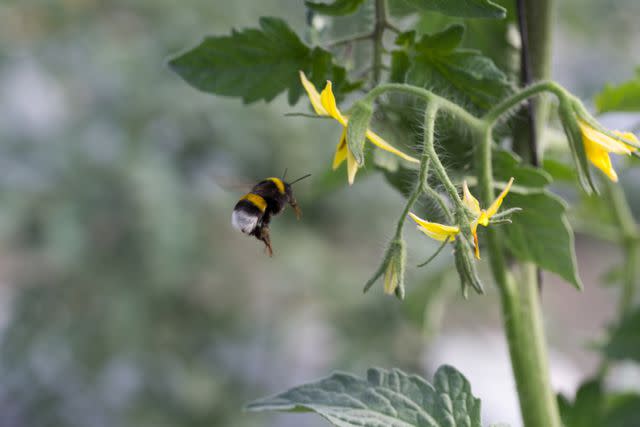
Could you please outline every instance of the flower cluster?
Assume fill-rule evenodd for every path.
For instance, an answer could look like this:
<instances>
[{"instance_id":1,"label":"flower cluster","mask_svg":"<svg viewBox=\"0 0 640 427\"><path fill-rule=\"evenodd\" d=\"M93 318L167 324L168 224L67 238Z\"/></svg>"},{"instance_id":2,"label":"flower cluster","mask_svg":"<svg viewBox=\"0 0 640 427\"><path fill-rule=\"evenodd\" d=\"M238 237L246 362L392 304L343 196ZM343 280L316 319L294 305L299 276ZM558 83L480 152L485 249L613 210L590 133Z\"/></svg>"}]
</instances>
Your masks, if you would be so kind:
<instances>
[{"instance_id":1,"label":"flower cluster","mask_svg":"<svg viewBox=\"0 0 640 427\"><path fill-rule=\"evenodd\" d=\"M480 256L477 232L478 225L488 226L492 217L496 215L504 199L510 190L510 189L515 178L511 178L504 189L487 210L481 209L478 201L470 192L466 180L463 184L463 201L464 205L472 215L471 230L474 240L475 252L476 258L480 259ZM459 226L445 225L425 220L410 212L410 217L417 223L418 229L428 236L439 241L454 241L456 236L461 232Z\"/></svg>"}]
</instances>

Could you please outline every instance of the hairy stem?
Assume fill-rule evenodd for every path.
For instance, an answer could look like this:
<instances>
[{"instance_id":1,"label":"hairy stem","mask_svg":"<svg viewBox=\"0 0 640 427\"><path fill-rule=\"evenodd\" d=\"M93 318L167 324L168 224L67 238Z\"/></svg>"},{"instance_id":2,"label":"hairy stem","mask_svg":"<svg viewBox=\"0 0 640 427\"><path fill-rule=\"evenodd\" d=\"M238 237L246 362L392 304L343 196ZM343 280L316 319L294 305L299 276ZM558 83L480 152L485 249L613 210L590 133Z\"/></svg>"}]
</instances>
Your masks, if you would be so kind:
<instances>
[{"instance_id":1,"label":"hairy stem","mask_svg":"<svg viewBox=\"0 0 640 427\"><path fill-rule=\"evenodd\" d=\"M363 292L366 292L385 271L390 260L392 253L391 249L394 242L401 240L405 221L408 214L418 199L425 191L428 187L427 180L430 161L430 153L426 147L433 146L434 133L435 127L435 120L438 110L437 104L428 103L425 111L424 132L424 141L420 164L418 180L412 192L409 196L402 212L397 222L393 240L386 252L383 260L375 273L364 286ZM445 212L450 216L452 215L445 206Z\"/></svg>"},{"instance_id":2,"label":"hairy stem","mask_svg":"<svg viewBox=\"0 0 640 427\"><path fill-rule=\"evenodd\" d=\"M421 155L419 174L417 183L414 189L410 195L403 211L397 223L395 234L395 239L401 238L402 234L403 225L408 214L421 194L423 194L428 186L427 182L428 170L430 159L428 151L426 147L433 146L435 119L437 115L438 106L432 103L426 105L424 124L424 140L422 156Z\"/></svg>"},{"instance_id":3,"label":"hairy stem","mask_svg":"<svg viewBox=\"0 0 640 427\"><path fill-rule=\"evenodd\" d=\"M484 115L483 118L488 124L493 125L496 121L509 112L534 95L539 95L544 92L549 92L555 95L560 99L567 99L569 96L568 92L563 88L554 82L550 81L540 81L522 89L501 102Z\"/></svg>"},{"instance_id":4,"label":"hairy stem","mask_svg":"<svg viewBox=\"0 0 640 427\"><path fill-rule=\"evenodd\" d=\"M485 127L484 122L471 114L463 108L445 98L441 97L426 89L420 87L399 83L386 83L376 87L367 93L363 99L366 102L371 102L376 98L388 92L397 92L415 96L429 103L437 103L439 109L448 112L465 123L465 125L471 129L481 129Z\"/></svg>"}]
</instances>

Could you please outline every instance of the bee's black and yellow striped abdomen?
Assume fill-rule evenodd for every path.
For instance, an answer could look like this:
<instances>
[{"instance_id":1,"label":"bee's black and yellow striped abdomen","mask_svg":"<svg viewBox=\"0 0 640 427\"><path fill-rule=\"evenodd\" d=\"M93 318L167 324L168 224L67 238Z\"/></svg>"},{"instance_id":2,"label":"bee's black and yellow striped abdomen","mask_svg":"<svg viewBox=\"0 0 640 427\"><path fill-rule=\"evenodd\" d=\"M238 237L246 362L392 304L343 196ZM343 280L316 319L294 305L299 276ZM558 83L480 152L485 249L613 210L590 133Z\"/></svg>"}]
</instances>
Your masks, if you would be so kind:
<instances>
[{"instance_id":1,"label":"bee's black and yellow striped abdomen","mask_svg":"<svg viewBox=\"0 0 640 427\"><path fill-rule=\"evenodd\" d=\"M256 208L261 212L264 213L267 207L267 203L264 198L256 194L249 193L244 196L241 199L238 203L249 204Z\"/></svg>"}]
</instances>

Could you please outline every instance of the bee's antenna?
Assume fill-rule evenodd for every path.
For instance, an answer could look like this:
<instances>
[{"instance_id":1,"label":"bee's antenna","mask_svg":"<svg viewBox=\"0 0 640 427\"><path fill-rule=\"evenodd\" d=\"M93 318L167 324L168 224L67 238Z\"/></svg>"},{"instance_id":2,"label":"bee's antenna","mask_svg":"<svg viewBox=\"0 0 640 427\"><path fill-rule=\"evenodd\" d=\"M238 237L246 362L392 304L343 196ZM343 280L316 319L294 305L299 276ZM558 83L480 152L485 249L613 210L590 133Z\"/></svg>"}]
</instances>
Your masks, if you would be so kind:
<instances>
[{"instance_id":1,"label":"bee's antenna","mask_svg":"<svg viewBox=\"0 0 640 427\"><path fill-rule=\"evenodd\" d=\"M289 168L285 168L281 179L284 181L285 180L288 169Z\"/></svg>"},{"instance_id":2,"label":"bee's antenna","mask_svg":"<svg viewBox=\"0 0 640 427\"><path fill-rule=\"evenodd\" d=\"M311 174L307 174L295 180L288 184L291 185L302 180L307 178L311 176Z\"/></svg>"}]
</instances>

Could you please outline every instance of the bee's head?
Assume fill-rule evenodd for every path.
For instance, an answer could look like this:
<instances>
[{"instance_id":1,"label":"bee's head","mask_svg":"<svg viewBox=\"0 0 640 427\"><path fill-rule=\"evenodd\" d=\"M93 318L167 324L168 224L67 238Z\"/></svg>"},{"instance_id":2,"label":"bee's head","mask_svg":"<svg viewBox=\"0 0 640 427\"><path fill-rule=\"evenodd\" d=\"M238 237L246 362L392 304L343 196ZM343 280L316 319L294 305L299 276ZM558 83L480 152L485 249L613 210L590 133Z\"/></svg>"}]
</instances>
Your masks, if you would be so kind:
<instances>
[{"instance_id":1,"label":"bee's head","mask_svg":"<svg viewBox=\"0 0 640 427\"><path fill-rule=\"evenodd\" d=\"M286 182L284 183L285 187L285 193L287 196L287 197L291 198L293 197L292 190L292 184L290 183L286 183Z\"/></svg>"}]
</instances>

